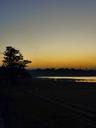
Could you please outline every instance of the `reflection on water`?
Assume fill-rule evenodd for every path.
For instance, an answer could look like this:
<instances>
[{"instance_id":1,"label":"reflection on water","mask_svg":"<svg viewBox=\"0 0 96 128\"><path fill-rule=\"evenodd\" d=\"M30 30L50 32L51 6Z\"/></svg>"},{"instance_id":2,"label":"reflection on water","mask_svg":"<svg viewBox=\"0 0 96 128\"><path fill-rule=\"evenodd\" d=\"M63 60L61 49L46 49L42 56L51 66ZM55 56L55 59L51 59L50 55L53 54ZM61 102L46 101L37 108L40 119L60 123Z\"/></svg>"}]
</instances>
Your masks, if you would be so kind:
<instances>
[{"instance_id":1,"label":"reflection on water","mask_svg":"<svg viewBox=\"0 0 96 128\"><path fill-rule=\"evenodd\" d=\"M96 76L85 76L87 77L83 76L85 77L79 76L76 77L76 76L69 77L71 76L66 77L68 76L42 76L37 78L44 79L50 79L61 80L59 79L68 80L74 80L76 82L94 82L95 84L96 80Z\"/></svg>"}]
</instances>

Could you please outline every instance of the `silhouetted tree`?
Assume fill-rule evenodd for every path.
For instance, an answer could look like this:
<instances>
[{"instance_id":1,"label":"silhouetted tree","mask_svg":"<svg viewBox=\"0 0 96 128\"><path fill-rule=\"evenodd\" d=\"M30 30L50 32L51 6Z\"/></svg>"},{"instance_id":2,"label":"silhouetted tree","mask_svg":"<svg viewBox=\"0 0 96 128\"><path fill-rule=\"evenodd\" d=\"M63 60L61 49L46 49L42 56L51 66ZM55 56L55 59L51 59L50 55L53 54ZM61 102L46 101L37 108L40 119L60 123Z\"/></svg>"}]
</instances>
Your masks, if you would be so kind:
<instances>
[{"instance_id":1,"label":"silhouetted tree","mask_svg":"<svg viewBox=\"0 0 96 128\"><path fill-rule=\"evenodd\" d=\"M31 61L25 60L24 60L22 55L19 50L17 50L14 48L10 46L6 47L6 50L4 51L4 55L3 66L2 64L3 67L12 68L24 68L28 65L27 64L31 63Z\"/></svg>"},{"instance_id":2,"label":"silhouetted tree","mask_svg":"<svg viewBox=\"0 0 96 128\"><path fill-rule=\"evenodd\" d=\"M7 47L6 48L6 49L3 54L4 56L2 67L2 72L3 70L2 74L3 78L7 80L5 81L9 81L7 83L9 82L9 84L14 83L20 82L23 81L21 82L27 81L28 83L28 81L31 77L31 76L27 70L25 68L27 65L28 64L32 62L28 60L24 60L23 57L23 56L20 52L20 51L10 46L9 46Z\"/></svg>"}]
</instances>

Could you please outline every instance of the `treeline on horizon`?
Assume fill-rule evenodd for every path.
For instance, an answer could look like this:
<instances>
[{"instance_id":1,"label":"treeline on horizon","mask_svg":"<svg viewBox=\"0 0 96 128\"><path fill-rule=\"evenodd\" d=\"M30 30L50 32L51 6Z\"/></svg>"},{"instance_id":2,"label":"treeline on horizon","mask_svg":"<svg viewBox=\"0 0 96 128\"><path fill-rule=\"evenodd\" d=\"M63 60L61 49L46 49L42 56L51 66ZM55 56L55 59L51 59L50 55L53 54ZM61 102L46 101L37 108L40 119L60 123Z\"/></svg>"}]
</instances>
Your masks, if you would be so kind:
<instances>
[{"instance_id":1,"label":"treeline on horizon","mask_svg":"<svg viewBox=\"0 0 96 128\"><path fill-rule=\"evenodd\" d=\"M60 69L50 68L43 69L37 68L39 69L31 69L30 71L33 76L96 76L96 69L79 69L71 68L73 69L65 68L58 68Z\"/></svg>"}]
</instances>

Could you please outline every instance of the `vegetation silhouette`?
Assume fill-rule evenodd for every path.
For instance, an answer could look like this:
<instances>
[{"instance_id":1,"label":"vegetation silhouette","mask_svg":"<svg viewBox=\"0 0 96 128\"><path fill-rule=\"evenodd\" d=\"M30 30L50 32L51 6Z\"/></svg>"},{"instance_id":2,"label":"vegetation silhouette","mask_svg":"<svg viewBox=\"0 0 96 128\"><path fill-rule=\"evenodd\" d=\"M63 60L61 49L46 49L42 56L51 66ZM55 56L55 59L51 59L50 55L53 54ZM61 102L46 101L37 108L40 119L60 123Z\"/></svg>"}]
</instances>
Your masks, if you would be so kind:
<instances>
[{"instance_id":1,"label":"vegetation silhouette","mask_svg":"<svg viewBox=\"0 0 96 128\"><path fill-rule=\"evenodd\" d=\"M3 66L2 64L3 67L12 68L20 68L18 69L22 68L25 68L29 62L30 64L31 62L32 61L24 60L22 55L19 50L17 50L14 48L10 46L6 47L6 50L4 51L4 55Z\"/></svg>"},{"instance_id":2,"label":"vegetation silhouette","mask_svg":"<svg viewBox=\"0 0 96 128\"><path fill-rule=\"evenodd\" d=\"M6 49L3 54L4 56L2 67L1 69L2 77L3 82L5 82L6 79L7 85L9 82L9 84L13 83L11 84L15 83L14 84L18 82L22 82L21 81L23 82L27 80L31 77L27 70L24 68L28 66L26 65L32 62L28 60L24 60L23 57L23 55L21 54L19 50L16 49L11 46L7 46Z\"/></svg>"}]
</instances>

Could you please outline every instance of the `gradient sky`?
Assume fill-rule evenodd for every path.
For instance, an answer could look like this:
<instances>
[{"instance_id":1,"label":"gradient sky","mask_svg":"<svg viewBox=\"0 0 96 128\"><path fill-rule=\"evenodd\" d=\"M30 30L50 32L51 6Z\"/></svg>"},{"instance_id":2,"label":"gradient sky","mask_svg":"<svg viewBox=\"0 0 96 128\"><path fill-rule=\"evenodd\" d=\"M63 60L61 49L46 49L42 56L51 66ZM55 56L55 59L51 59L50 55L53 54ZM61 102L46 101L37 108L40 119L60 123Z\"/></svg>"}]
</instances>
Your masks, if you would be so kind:
<instances>
[{"instance_id":1,"label":"gradient sky","mask_svg":"<svg viewBox=\"0 0 96 128\"><path fill-rule=\"evenodd\" d=\"M1 52L3 52L4 51L6 46L12 46L18 49L19 49L26 59L32 60L32 65L31 63L30 67L35 68L56 67L54 68L67 67L73 68L71 67L80 68L96 68L96 0L0 0L0 36ZM1 58L2 60L2 55Z\"/></svg>"}]
</instances>

